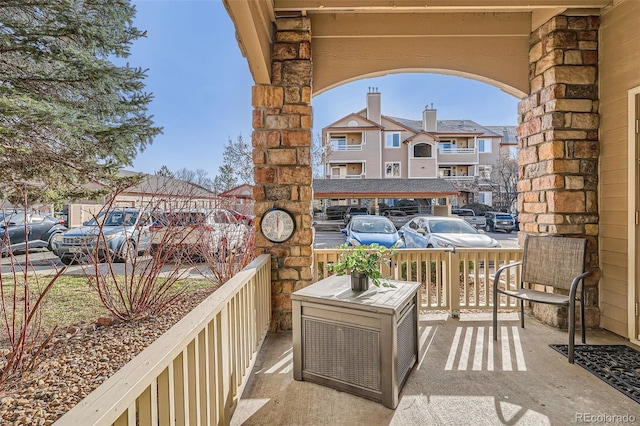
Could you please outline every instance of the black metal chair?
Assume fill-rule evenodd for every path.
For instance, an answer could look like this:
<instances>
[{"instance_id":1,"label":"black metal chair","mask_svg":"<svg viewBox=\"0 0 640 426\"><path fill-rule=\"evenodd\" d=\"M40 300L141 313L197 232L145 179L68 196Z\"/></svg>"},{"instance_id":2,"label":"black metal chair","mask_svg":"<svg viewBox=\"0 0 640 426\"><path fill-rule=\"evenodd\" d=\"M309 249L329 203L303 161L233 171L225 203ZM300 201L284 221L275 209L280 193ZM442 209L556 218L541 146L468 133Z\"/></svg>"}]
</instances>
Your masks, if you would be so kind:
<instances>
[{"instance_id":1,"label":"black metal chair","mask_svg":"<svg viewBox=\"0 0 640 426\"><path fill-rule=\"evenodd\" d=\"M575 304L578 291L581 311L581 320L582 344L586 343L585 319L583 281L590 272L585 272L585 256L587 240L582 238L528 235L525 240L523 256L523 260L500 267L496 272L493 285L493 338L497 341L497 311L499 307L498 295L503 294L520 300L520 313L521 327L524 328L524 301L568 307L569 342L568 359L570 363L574 363L575 329ZM500 288L500 277L503 272L517 265L522 265L520 287L515 289L505 288ZM562 294L554 293L532 289L531 286L536 284L563 290Z\"/></svg>"}]
</instances>

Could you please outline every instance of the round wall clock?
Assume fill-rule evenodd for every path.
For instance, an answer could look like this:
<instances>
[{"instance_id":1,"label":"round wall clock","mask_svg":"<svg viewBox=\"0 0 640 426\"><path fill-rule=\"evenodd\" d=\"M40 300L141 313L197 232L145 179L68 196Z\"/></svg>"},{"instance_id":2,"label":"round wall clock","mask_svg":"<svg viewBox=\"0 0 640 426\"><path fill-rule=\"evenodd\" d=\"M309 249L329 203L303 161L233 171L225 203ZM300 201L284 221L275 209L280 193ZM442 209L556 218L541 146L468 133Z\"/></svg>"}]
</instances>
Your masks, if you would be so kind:
<instances>
[{"instance_id":1,"label":"round wall clock","mask_svg":"<svg viewBox=\"0 0 640 426\"><path fill-rule=\"evenodd\" d=\"M263 235L272 242L279 243L287 241L293 234L295 230L295 221L292 215L288 212L279 208L273 208L264 213L260 225Z\"/></svg>"}]
</instances>

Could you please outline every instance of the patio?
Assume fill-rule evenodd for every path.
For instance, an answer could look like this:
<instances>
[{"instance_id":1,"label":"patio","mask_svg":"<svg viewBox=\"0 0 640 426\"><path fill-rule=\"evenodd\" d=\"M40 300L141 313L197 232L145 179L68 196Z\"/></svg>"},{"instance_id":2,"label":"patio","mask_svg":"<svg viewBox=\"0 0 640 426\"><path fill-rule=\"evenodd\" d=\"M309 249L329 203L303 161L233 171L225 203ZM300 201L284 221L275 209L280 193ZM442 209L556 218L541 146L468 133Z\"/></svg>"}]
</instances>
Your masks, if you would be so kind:
<instances>
[{"instance_id":1,"label":"patio","mask_svg":"<svg viewBox=\"0 0 640 426\"><path fill-rule=\"evenodd\" d=\"M495 344L491 339L491 313L463 313L459 319L452 319L445 313L426 313L420 316L420 358L404 385L397 410L391 410L376 402L312 383L293 379L292 337L290 333L271 333L267 335L232 420L233 425L277 424L281 425L358 424L378 425L385 424L403 425L520 424L566 424L586 421L589 416L638 416L638 404L578 365L570 365L565 358L548 346L553 343L567 344L567 332L540 323L535 318L527 318L526 328L520 330L516 313L504 313L500 319L501 335L508 335L507 341L501 337ZM630 344L618 336L603 330L588 330L587 344Z\"/></svg>"}]
</instances>

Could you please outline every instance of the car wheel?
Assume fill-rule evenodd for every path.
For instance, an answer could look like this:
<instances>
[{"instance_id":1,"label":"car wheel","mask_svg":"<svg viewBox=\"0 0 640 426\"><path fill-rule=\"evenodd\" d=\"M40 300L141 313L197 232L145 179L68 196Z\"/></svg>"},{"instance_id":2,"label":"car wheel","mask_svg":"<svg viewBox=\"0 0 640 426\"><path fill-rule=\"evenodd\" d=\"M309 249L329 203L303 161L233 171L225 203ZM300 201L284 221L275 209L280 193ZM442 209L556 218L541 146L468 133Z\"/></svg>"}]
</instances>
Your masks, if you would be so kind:
<instances>
[{"instance_id":1,"label":"car wheel","mask_svg":"<svg viewBox=\"0 0 640 426\"><path fill-rule=\"evenodd\" d=\"M506 230L506 233L510 234L510 232L511 234L513 230Z\"/></svg>"},{"instance_id":2,"label":"car wheel","mask_svg":"<svg viewBox=\"0 0 640 426\"><path fill-rule=\"evenodd\" d=\"M53 251L53 241L56 236L61 234L61 232L55 232L57 233L53 233L49 238L47 244L47 248L49 251Z\"/></svg>"},{"instance_id":3,"label":"car wheel","mask_svg":"<svg viewBox=\"0 0 640 426\"><path fill-rule=\"evenodd\" d=\"M121 246L114 260L117 263L124 263L132 257L137 255L135 244L130 240L126 240Z\"/></svg>"},{"instance_id":4,"label":"car wheel","mask_svg":"<svg viewBox=\"0 0 640 426\"><path fill-rule=\"evenodd\" d=\"M487 232L489 232L491 229L490 225L488 224L486 224L484 230Z\"/></svg>"},{"instance_id":5,"label":"car wheel","mask_svg":"<svg viewBox=\"0 0 640 426\"><path fill-rule=\"evenodd\" d=\"M60 260L64 265L71 265L73 264L75 260L74 257L63 256L65 257L61 257Z\"/></svg>"}]
</instances>

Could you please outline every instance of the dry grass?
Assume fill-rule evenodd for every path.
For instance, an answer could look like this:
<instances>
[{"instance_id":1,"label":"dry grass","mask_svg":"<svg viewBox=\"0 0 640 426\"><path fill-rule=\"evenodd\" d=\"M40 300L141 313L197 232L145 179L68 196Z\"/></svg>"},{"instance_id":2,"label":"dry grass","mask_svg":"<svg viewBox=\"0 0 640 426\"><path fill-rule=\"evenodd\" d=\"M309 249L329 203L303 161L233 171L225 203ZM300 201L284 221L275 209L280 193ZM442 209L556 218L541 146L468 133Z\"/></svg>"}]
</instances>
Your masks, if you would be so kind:
<instances>
[{"instance_id":1,"label":"dry grass","mask_svg":"<svg viewBox=\"0 0 640 426\"><path fill-rule=\"evenodd\" d=\"M45 303L42 310L42 334L47 335L56 327L60 330L64 330L70 326L93 323L101 316L108 315L108 312L101 303L97 293L89 284L88 278L84 276L61 276L56 282L45 299ZM2 281L2 285L5 295L6 308L11 311L14 283L5 276ZM38 295L40 289L44 288L49 281L50 277L35 277L28 283L33 293L32 300ZM207 280L188 279L181 281L182 285L189 286L190 291L211 286L211 282ZM0 348L5 347L7 336L7 331L4 324L4 308L0 307L0 327ZM24 294L24 286L18 281L18 314L20 317L23 306Z\"/></svg>"}]
</instances>

